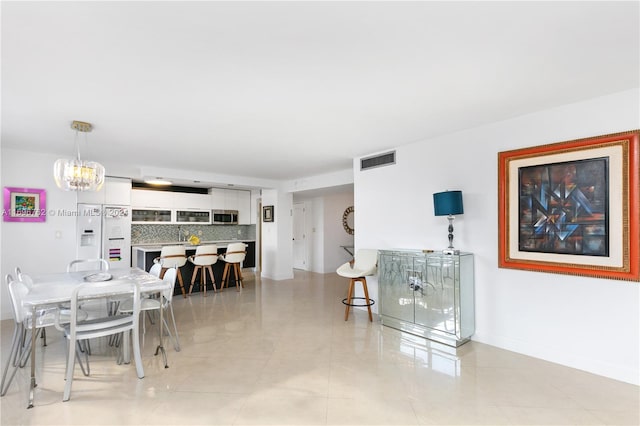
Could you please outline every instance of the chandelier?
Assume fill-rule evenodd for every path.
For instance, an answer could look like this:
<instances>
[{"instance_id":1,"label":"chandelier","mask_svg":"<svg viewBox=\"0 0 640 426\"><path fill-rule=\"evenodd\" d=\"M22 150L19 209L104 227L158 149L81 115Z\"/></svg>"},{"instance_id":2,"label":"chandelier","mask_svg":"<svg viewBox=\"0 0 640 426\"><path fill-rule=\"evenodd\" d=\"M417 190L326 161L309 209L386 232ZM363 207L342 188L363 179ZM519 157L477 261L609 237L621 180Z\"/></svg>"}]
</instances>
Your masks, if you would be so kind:
<instances>
[{"instance_id":1,"label":"chandelier","mask_svg":"<svg viewBox=\"0 0 640 426\"><path fill-rule=\"evenodd\" d=\"M86 134L92 130L92 126L89 122L73 121L71 127L76 131L75 136L75 140L77 156L73 159L58 159L54 165L54 178L57 186L66 191L98 191L102 187L105 177L105 168L99 163L92 161L81 160L78 139L79 132L84 132L86 141Z\"/></svg>"}]
</instances>

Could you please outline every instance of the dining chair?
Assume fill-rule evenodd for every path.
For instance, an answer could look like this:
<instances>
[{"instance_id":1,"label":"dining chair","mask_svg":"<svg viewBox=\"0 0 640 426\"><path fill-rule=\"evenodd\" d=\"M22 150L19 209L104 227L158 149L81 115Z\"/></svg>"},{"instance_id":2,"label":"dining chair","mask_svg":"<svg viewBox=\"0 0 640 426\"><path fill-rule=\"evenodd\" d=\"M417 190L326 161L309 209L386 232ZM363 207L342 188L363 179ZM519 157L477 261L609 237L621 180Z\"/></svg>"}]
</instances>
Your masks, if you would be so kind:
<instances>
[{"instance_id":1,"label":"dining chair","mask_svg":"<svg viewBox=\"0 0 640 426\"><path fill-rule=\"evenodd\" d=\"M21 281L13 279L8 273L5 277L5 281L8 287L14 323L14 328L10 352L7 358L0 386L0 397L5 395L18 369L24 367L31 354L31 334L33 331L32 311L24 307L22 303L24 296L28 294L29 289L28 285ZM41 333L46 327L55 325L56 314L60 318L60 322L69 321L70 317L68 311L61 310L62 315L54 309L45 309L36 311L36 316L35 333ZM87 314L82 311L78 311L79 318L86 318ZM82 371L86 374L86 369L81 362ZM10 368L12 369L9 377L7 378Z\"/></svg>"},{"instance_id":2,"label":"dining chair","mask_svg":"<svg viewBox=\"0 0 640 426\"><path fill-rule=\"evenodd\" d=\"M203 296L206 297L206 273L208 272L211 279L214 292L217 291L212 265L216 263L218 259L217 249L217 245L213 244L208 245L202 245L197 247L194 255L188 257L188 259L194 266L189 293L190 296L199 270L201 273L200 286L200 290L203 291Z\"/></svg>"},{"instance_id":3,"label":"dining chair","mask_svg":"<svg viewBox=\"0 0 640 426\"><path fill-rule=\"evenodd\" d=\"M336 272L339 275L350 279L347 297L341 301L346 305L345 312L345 321L348 321L349 311L352 306L367 307L368 311L369 320L373 322L371 306L376 302L369 298L366 276L376 275L377 269L377 250L373 249L360 249L355 254L353 261L345 263L339 267ZM356 282L361 282L363 289L364 297L354 297L354 288ZM355 304L353 301L357 299L363 300L362 303Z\"/></svg>"},{"instance_id":4,"label":"dining chair","mask_svg":"<svg viewBox=\"0 0 640 426\"><path fill-rule=\"evenodd\" d=\"M240 265L245 260L246 254L246 243L230 243L227 247L226 253L223 254L219 257L226 262L224 267L221 288L228 287L228 283L230 278L230 270L233 269L237 292L241 287L244 288L243 279Z\"/></svg>"},{"instance_id":5,"label":"dining chair","mask_svg":"<svg viewBox=\"0 0 640 426\"><path fill-rule=\"evenodd\" d=\"M29 356L31 341L30 333L32 330L31 312L22 307L22 299L28 292L28 288L24 283L17 281L8 273L5 277L5 282L8 287L14 321L14 329L12 339L11 348L4 367L2 379L0 386L0 397L5 395L14 377L24 358L25 364ZM12 368L11 373L7 380L9 368ZM38 326L40 321L36 324L36 332L39 332Z\"/></svg>"},{"instance_id":6,"label":"dining chair","mask_svg":"<svg viewBox=\"0 0 640 426\"><path fill-rule=\"evenodd\" d=\"M171 246L163 246L161 250L160 256L153 260L154 263L158 263L162 266L160 278L163 278L165 272L171 268L176 268L178 281L180 285L182 294L185 299L187 297L185 292L183 280L180 268L186 264L187 260L185 247L182 245L173 245Z\"/></svg>"},{"instance_id":7,"label":"dining chair","mask_svg":"<svg viewBox=\"0 0 640 426\"><path fill-rule=\"evenodd\" d=\"M172 334L168 324L166 315L163 315L163 328L168 334L173 341L176 352L179 352L181 348L173 309L172 300L176 282L177 268L169 268L164 275L163 280L170 283L171 287L162 292L161 298L142 298L140 305L140 312L143 316L145 312L158 311L162 308L164 312L170 313L173 326L174 334ZM132 304L132 300L127 300L120 304L119 313L133 313ZM144 322L144 318L142 318L143 328L143 347L144 345L144 336L146 332Z\"/></svg>"},{"instance_id":8,"label":"dining chair","mask_svg":"<svg viewBox=\"0 0 640 426\"><path fill-rule=\"evenodd\" d=\"M105 259L99 258L94 259L77 259L70 262L67 267L67 272L84 271L109 271L109 263Z\"/></svg>"},{"instance_id":9,"label":"dining chair","mask_svg":"<svg viewBox=\"0 0 640 426\"><path fill-rule=\"evenodd\" d=\"M15 267L15 272L16 280L20 281L26 286L29 291L33 284L32 278L27 274L22 272L20 267ZM47 346L46 333L46 328L42 328L40 335L43 341L43 346ZM49 308L50 312L53 313L54 308Z\"/></svg>"},{"instance_id":10,"label":"dining chair","mask_svg":"<svg viewBox=\"0 0 640 426\"><path fill-rule=\"evenodd\" d=\"M76 357L72 355L79 341L122 334L121 355L127 363L129 359L130 344L133 346L134 359L138 378L142 379L144 375L140 349L139 338L140 289L136 282L117 280L112 281L92 282L82 283L73 290L71 301L71 316L69 324L60 324L56 319L56 327L64 331L64 335L68 342L67 357L66 380L63 397L63 401L69 401L71 393ZM132 313L111 315L86 321L82 321L78 315L80 303L84 300L97 297L102 298L104 294L114 295L119 297L132 296Z\"/></svg>"},{"instance_id":11,"label":"dining chair","mask_svg":"<svg viewBox=\"0 0 640 426\"><path fill-rule=\"evenodd\" d=\"M113 296L81 302L81 308L88 313L90 318L98 318L113 312L119 300L113 300ZM76 259L71 261L67 266L67 272L75 272L84 271L91 272L95 271L100 272L104 272L109 271L109 264L104 258L95 258L91 259ZM91 353L91 347L88 340L80 344L82 349L85 354L85 359L88 367L88 357Z\"/></svg>"}]
</instances>

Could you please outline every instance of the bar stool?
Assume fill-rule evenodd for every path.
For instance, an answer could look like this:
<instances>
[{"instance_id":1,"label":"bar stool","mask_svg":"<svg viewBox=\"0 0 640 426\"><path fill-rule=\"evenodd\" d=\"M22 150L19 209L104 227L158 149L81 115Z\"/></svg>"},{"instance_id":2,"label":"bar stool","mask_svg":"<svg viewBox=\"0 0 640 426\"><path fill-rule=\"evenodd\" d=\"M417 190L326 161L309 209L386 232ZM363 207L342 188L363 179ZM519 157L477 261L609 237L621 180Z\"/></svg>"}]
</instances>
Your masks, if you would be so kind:
<instances>
[{"instance_id":1,"label":"bar stool","mask_svg":"<svg viewBox=\"0 0 640 426\"><path fill-rule=\"evenodd\" d=\"M164 278L164 274L169 268L177 268L177 276L183 297L187 297L185 292L183 280L180 268L184 266L187 260L185 247L181 245L176 245L172 246L162 246L160 257L154 258L153 263L159 263L161 266L160 279Z\"/></svg>"},{"instance_id":2,"label":"bar stool","mask_svg":"<svg viewBox=\"0 0 640 426\"><path fill-rule=\"evenodd\" d=\"M189 292L189 296L191 295L192 291L198 271L201 271L201 289L204 293L204 297L206 297L206 273L208 270L214 292L217 291L215 280L212 268L212 265L216 263L218 259L217 250L217 245L213 244L214 245L206 245L198 246L194 255L187 258L194 266Z\"/></svg>"},{"instance_id":3,"label":"bar stool","mask_svg":"<svg viewBox=\"0 0 640 426\"><path fill-rule=\"evenodd\" d=\"M343 277L350 278L350 282L347 297L341 301L346 305L345 312L345 321L348 321L349 311L351 306L366 306L368 310L369 320L373 322L371 306L376 302L369 298L368 290L366 280L366 276L376 275L377 269L377 250L371 249L359 249L356 253L353 261L342 265L336 270L337 274ZM355 283L359 281L363 285L364 297L354 297L354 291ZM357 299L363 300L365 303L352 303Z\"/></svg>"},{"instance_id":4,"label":"bar stool","mask_svg":"<svg viewBox=\"0 0 640 426\"><path fill-rule=\"evenodd\" d=\"M240 265L245 259L246 253L246 243L229 243L226 253L220 256L226 263L224 268L221 286L221 289L228 286L230 268L233 269L235 277L236 287L237 291L240 291L240 286L244 288Z\"/></svg>"}]
</instances>

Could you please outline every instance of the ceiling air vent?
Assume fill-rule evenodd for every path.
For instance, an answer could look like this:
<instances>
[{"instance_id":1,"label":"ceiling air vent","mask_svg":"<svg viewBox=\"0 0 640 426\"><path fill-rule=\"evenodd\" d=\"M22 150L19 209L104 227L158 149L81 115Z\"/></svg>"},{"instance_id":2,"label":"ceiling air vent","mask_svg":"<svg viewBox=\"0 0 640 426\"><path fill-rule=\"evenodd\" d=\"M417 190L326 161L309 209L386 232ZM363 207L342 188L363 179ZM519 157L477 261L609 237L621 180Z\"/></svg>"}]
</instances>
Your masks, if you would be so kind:
<instances>
[{"instance_id":1,"label":"ceiling air vent","mask_svg":"<svg viewBox=\"0 0 640 426\"><path fill-rule=\"evenodd\" d=\"M395 164L396 163L395 154L395 150L390 152L386 153L361 159L361 171L373 168Z\"/></svg>"}]
</instances>

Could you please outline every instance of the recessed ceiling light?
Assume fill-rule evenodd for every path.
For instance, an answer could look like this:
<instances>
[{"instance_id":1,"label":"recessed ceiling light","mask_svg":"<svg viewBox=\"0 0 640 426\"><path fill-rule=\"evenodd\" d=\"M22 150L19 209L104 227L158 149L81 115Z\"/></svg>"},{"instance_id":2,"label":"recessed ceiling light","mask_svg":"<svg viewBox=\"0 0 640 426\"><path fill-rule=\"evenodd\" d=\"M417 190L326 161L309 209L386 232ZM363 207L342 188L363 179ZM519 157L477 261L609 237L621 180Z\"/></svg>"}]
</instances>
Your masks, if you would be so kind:
<instances>
[{"instance_id":1,"label":"recessed ceiling light","mask_svg":"<svg viewBox=\"0 0 640 426\"><path fill-rule=\"evenodd\" d=\"M157 177L159 178L145 180L145 183L153 185L170 185L173 183L160 177Z\"/></svg>"}]
</instances>

